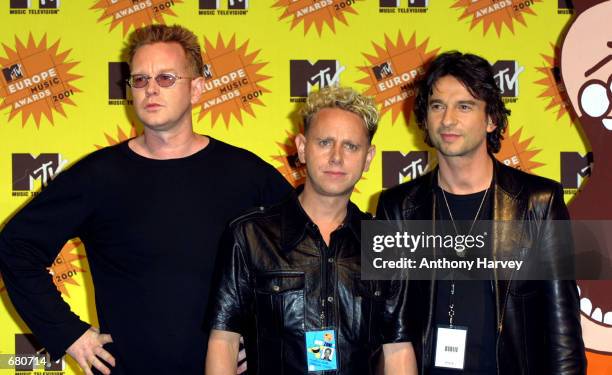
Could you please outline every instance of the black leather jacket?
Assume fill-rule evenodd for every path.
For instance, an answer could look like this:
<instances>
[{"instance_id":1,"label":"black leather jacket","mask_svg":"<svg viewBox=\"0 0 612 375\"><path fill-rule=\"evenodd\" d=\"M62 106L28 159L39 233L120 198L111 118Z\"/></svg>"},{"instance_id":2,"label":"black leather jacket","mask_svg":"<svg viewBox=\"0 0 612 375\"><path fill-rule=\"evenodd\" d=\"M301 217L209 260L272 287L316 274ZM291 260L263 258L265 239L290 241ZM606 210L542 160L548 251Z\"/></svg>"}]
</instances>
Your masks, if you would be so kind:
<instances>
[{"instance_id":1,"label":"black leather jacket","mask_svg":"<svg viewBox=\"0 0 612 375\"><path fill-rule=\"evenodd\" d=\"M534 281L500 280L495 273L494 288L497 328L497 342L496 347L497 373L510 375L525 374L585 374L586 364L579 315L579 301L575 281ZM538 233L542 220L560 220L569 219L560 185L550 180L516 170L494 160L493 203L493 220L523 220L526 226L523 232L530 234L522 239L523 243L516 246L516 238L505 232L499 233L494 231L492 237L492 252L504 259L504 252L519 248L528 251ZM431 220L436 209L434 189L437 184L437 169L421 177L387 190L380 195L377 212L377 220ZM411 303L418 308L412 317L412 322L420 333L413 342L421 375L427 374L432 361L434 299L436 295L436 281L411 281L409 288ZM554 237L541 236L550 240L549 247L554 247Z\"/></svg>"},{"instance_id":2,"label":"black leather jacket","mask_svg":"<svg viewBox=\"0 0 612 375\"><path fill-rule=\"evenodd\" d=\"M349 203L345 223L331 234L330 247L326 246L317 228L302 209L296 195L282 204L250 213L238 218L231 224L227 242L220 250L220 271L218 287L212 296L210 320L212 329L236 332L244 336L250 374L307 374L305 339L305 331L335 328L337 333L337 357L339 371L325 373L350 374L371 374L371 357L382 343L411 341L404 322L407 311L404 285L378 281L360 281L360 223L371 216L360 212L354 204Z\"/></svg>"}]
</instances>

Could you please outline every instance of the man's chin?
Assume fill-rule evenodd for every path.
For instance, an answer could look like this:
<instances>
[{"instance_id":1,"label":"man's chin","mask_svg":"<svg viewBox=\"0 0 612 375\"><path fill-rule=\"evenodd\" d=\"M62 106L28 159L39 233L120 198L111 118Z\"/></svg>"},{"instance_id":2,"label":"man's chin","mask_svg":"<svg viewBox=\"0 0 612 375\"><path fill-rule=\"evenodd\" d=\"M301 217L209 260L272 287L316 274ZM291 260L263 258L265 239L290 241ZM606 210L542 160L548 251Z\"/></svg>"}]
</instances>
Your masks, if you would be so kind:
<instances>
[{"instance_id":1,"label":"man's chin","mask_svg":"<svg viewBox=\"0 0 612 375\"><path fill-rule=\"evenodd\" d=\"M354 185L350 185L348 186L344 184L340 185L334 184L327 184L321 185L317 184L314 190L321 196L330 197L339 197L350 196L354 189Z\"/></svg>"},{"instance_id":2,"label":"man's chin","mask_svg":"<svg viewBox=\"0 0 612 375\"><path fill-rule=\"evenodd\" d=\"M147 121L140 119L143 124L144 128L149 130L150 131L162 131L170 129L172 126L165 122L161 121Z\"/></svg>"}]
</instances>

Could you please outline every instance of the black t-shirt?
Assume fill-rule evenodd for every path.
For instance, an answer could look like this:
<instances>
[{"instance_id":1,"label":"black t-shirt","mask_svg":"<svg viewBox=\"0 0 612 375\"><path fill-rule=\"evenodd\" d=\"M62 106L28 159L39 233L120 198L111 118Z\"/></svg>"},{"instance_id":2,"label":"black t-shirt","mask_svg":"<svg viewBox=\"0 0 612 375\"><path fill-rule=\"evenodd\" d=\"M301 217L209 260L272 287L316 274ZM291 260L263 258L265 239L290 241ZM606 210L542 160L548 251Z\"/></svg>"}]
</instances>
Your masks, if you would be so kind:
<instances>
[{"instance_id":1,"label":"black t-shirt","mask_svg":"<svg viewBox=\"0 0 612 375\"><path fill-rule=\"evenodd\" d=\"M277 202L290 192L290 186L275 169L252 153L211 138L208 146L192 155L180 159L158 160L143 157L133 152L126 142L94 152L61 174L7 224L0 236L0 267L14 305L42 344L56 358L88 328L60 298L45 268L51 263L65 242L70 238L79 237L85 245L94 286L96 307L101 331L112 335L113 343L104 346L115 356L117 366L112 369L113 374L157 373L162 374L203 374L207 339L204 317L219 240L226 224L247 209Z\"/></svg>"},{"instance_id":2,"label":"black t-shirt","mask_svg":"<svg viewBox=\"0 0 612 375\"><path fill-rule=\"evenodd\" d=\"M472 374L485 375L496 374L496 361L495 356L496 338L495 311L493 285L489 279L485 281L455 281L454 306L455 314L453 324L459 326L468 328L466 348L466 355L463 371L435 367L435 355L436 339L434 335L431 369L431 375ZM482 207L478 216L478 220L489 220L492 216L492 193L490 189L483 201L485 191L466 195L457 195L445 192L448 204L447 208L441 188L436 188L437 207L436 218L440 220L450 220L449 207L452 213L453 220L463 220L464 225L458 227L460 234L466 234L469 230L469 225L473 220L482 202ZM434 326L449 324L449 308L451 281L442 280L437 282ZM454 254L445 253L446 257L455 260L463 259ZM470 259L469 252L465 259ZM450 226L451 234L454 229Z\"/></svg>"}]
</instances>

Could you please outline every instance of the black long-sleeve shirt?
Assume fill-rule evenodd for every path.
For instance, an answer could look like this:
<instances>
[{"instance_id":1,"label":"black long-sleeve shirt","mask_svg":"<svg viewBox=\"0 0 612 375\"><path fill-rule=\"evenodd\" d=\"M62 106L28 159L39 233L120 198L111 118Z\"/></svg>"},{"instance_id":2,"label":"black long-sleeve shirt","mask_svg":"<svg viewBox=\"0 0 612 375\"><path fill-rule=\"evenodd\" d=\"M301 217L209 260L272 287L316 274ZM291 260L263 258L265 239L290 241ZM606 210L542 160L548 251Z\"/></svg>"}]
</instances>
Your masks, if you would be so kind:
<instances>
[{"instance_id":1,"label":"black long-sleeve shirt","mask_svg":"<svg viewBox=\"0 0 612 375\"><path fill-rule=\"evenodd\" d=\"M46 270L67 240L78 236L85 245L94 284L97 311L101 332L111 334L115 343L105 345L115 357L117 365L112 374L141 373L145 370L154 370L158 373L203 374L207 333L203 329L211 276L220 236L227 222L248 208L273 203L283 198L290 190L290 186L276 170L253 154L211 138L208 147L188 157L168 160L155 160L140 156L129 149L127 142L92 153L61 174L6 225L0 236L0 269L13 304L32 331L53 357L58 358L90 326L75 315L61 298Z\"/></svg>"}]
</instances>

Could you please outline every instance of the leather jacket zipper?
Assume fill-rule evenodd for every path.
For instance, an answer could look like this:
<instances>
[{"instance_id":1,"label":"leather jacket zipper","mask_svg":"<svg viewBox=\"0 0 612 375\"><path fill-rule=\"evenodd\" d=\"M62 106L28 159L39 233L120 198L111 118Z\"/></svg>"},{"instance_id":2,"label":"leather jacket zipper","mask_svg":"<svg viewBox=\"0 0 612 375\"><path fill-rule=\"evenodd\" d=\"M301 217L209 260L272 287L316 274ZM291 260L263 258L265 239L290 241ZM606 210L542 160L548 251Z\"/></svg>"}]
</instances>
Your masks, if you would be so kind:
<instances>
[{"instance_id":1,"label":"leather jacket zipper","mask_svg":"<svg viewBox=\"0 0 612 375\"><path fill-rule=\"evenodd\" d=\"M321 328L325 328L327 325L326 303L325 297L327 293L327 274L326 265L324 261L326 253L323 244L322 240L319 240L319 248L321 255L320 259L321 271L321 292L320 296L321 304L321 310L320 317L321 323Z\"/></svg>"},{"instance_id":2,"label":"leather jacket zipper","mask_svg":"<svg viewBox=\"0 0 612 375\"><path fill-rule=\"evenodd\" d=\"M500 375L499 358L499 341L502 333L503 327L503 320L506 306L509 294L510 286L509 284L504 298L504 302L500 312L498 313L499 317L497 322L498 336L497 334L496 345L495 349L496 351L496 362L497 374ZM495 282L496 296L500 295L499 294L499 290L497 282ZM510 283L515 272L513 272L508 283Z\"/></svg>"}]
</instances>

